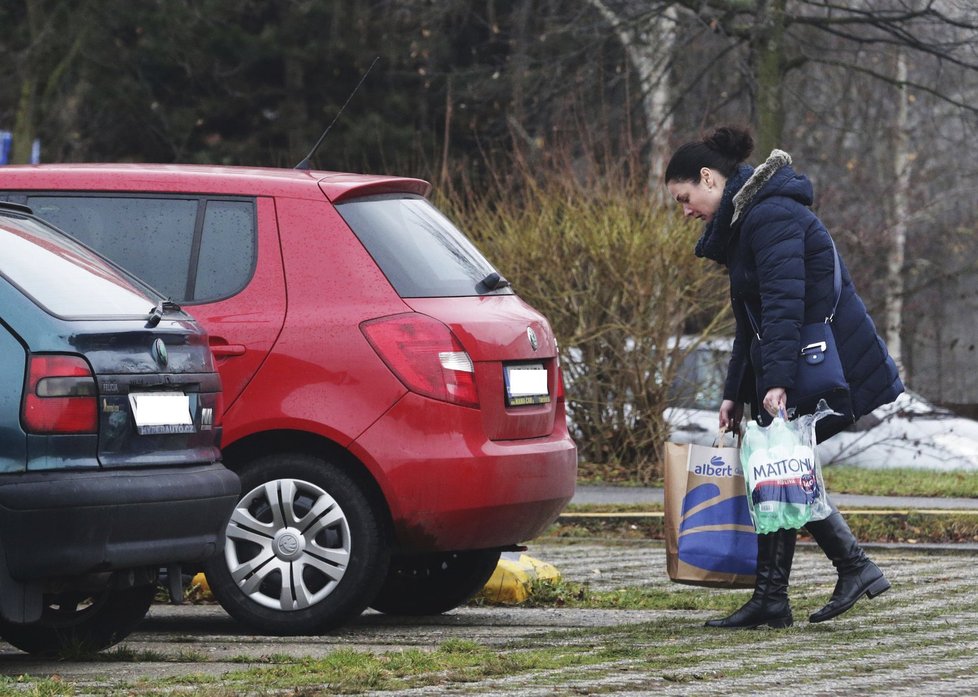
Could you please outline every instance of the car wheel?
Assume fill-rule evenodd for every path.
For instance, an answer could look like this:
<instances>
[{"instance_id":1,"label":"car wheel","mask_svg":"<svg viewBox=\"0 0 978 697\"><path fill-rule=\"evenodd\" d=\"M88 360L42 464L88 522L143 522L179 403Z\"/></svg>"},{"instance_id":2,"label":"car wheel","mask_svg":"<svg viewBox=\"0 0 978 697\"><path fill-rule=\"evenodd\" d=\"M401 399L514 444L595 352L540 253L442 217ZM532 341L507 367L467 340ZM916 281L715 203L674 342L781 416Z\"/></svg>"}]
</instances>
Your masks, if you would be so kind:
<instances>
[{"instance_id":1,"label":"car wheel","mask_svg":"<svg viewBox=\"0 0 978 697\"><path fill-rule=\"evenodd\" d=\"M41 620L24 625L0 619L0 636L10 644L28 653L45 656L82 654L101 650L117 643L129 635L150 608L156 593L155 583L120 589L106 589L95 593L70 591L45 596Z\"/></svg>"},{"instance_id":2,"label":"car wheel","mask_svg":"<svg viewBox=\"0 0 978 697\"><path fill-rule=\"evenodd\" d=\"M483 588L497 566L500 555L500 550L475 550L468 551L397 557L393 560L384 585L371 603L371 608L387 614L424 615L438 614L452 609L464 603Z\"/></svg>"},{"instance_id":3,"label":"car wheel","mask_svg":"<svg viewBox=\"0 0 978 697\"><path fill-rule=\"evenodd\" d=\"M223 554L212 557L205 565L205 574L214 595L230 615L263 633L282 635L315 634L340 625L361 614L384 580L390 557L390 547L382 517L356 480L335 463L303 453L263 456L244 466L239 472L243 494L231 515Z\"/></svg>"}]
</instances>

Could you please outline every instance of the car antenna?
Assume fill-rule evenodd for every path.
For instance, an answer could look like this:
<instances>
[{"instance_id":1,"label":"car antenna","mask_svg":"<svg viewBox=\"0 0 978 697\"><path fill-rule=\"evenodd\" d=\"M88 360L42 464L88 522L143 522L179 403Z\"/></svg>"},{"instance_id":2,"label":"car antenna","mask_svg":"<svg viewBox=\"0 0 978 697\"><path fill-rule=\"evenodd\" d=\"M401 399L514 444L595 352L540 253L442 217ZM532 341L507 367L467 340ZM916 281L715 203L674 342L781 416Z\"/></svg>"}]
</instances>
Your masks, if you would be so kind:
<instances>
[{"instance_id":1,"label":"car antenna","mask_svg":"<svg viewBox=\"0 0 978 697\"><path fill-rule=\"evenodd\" d=\"M365 80L368 75L381 56L377 56L365 72L344 103L340 108L332 121L325 130L306 157L295 166L294 169L301 170L309 170L311 158L313 157L330 130Z\"/></svg>"}]
</instances>

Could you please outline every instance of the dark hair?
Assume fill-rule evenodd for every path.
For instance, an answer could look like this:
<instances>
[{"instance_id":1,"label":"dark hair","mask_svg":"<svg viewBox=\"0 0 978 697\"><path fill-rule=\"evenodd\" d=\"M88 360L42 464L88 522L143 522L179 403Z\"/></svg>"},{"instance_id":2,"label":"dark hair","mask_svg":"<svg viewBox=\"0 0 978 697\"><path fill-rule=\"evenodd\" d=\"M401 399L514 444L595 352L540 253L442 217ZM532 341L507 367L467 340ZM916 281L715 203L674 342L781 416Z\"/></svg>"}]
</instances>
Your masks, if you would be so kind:
<instances>
[{"instance_id":1,"label":"dark hair","mask_svg":"<svg viewBox=\"0 0 978 697\"><path fill-rule=\"evenodd\" d=\"M713 134L703 140L686 143L677 149L669 161L664 177L666 183L677 181L688 181L695 184L700 182L700 170L704 167L716 170L727 179L733 176L739 165L745 161L753 151L754 143L752 136L747 129L731 126L716 128Z\"/></svg>"}]
</instances>

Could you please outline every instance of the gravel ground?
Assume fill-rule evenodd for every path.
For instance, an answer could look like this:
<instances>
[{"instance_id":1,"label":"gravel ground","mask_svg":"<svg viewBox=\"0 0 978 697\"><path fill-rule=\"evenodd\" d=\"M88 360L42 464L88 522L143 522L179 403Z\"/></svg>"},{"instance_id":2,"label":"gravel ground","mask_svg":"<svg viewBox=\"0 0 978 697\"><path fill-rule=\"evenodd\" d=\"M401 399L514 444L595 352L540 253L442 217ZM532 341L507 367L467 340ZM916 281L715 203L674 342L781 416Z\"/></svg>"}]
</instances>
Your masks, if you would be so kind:
<instances>
[{"instance_id":1,"label":"gravel ground","mask_svg":"<svg viewBox=\"0 0 978 697\"><path fill-rule=\"evenodd\" d=\"M155 605L139 629L123 645L135 651L150 651L167 660L136 662L53 662L36 660L0 642L0 675L25 676L5 693L29 693L37 678L55 676L75 694L116 693L146 694L160 677L202 674L219 677L275 654L319 658L339 648L378 652L436 648L449 639L465 639L506 650L516 639L538 639L594 650L587 629L599 627L670 627L670 649L682 648L683 660L673 664L656 657L656 644L638 645L642 657L610 662L567 671L532 671L508 678L418 688L397 694L424 695L562 695L608 693L626 695L783 695L787 692L809 696L849 694L909 695L978 694L978 602L973 595L978 575L975 551L956 548L871 547L872 554L893 582L893 590L831 622L809 626L803 619L826 600L834 583L834 571L816 547L800 545L793 570L791 595L797 626L785 631L737 632L737 652L706 647L717 635L702 628L702 622L716 612L549 609L467 607L436 618L404 619L368 613L346 629L327 636L290 638L249 635L216 605ZM567 581L587 582L594 591L640 586L676 590L665 576L665 554L660 542L602 543L590 541L577 544L533 544L527 554L555 565ZM696 593L728 593L746 599L748 592L693 589Z\"/></svg>"}]
</instances>

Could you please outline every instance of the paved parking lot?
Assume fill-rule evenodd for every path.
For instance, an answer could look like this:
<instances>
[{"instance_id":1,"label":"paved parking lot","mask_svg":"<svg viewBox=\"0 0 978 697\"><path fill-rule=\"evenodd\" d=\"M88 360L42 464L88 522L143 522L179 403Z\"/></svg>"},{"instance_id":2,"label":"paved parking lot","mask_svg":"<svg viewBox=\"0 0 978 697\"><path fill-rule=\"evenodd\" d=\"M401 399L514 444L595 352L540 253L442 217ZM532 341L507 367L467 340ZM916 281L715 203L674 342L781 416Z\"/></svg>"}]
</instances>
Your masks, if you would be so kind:
<instances>
[{"instance_id":1,"label":"paved parking lot","mask_svg":"<svg viewBox=\"0 0 978 697\"><path fill-rule=\"evenodd\" d=\"M586 652L616 639L617 628L634 644L635 657L564 671L530 671L505 679L424 687L397 694L540 695L606 693L637 695L771 694L835 695L840 693L894 695L978 694L978 558L974 550L958 548L915 549L904 547L871 548L893 584L893 590L834 621L811 626L803 619L826 600L834 583L834 571L817 548L803 544L797 555L790 592L798 624L789 630L728 633L704 630L701 622L717 613L698 610L650 611L469 607L438 617L421 619L392 618L370 612L341 632L321 637L281 638L249 635L214 605L155 606L139 630L124 643L130 649L167 660L132 662L41 662L0 643L0 675L58 676L79 695L105 690L143 692L161 677L200 673L218 677L273 656L321 657L339 648L378 652L436 648L449 639L466 639L506 651L519 646L559 642ZM591 541L579 544L533 544L528 554L556 565L566 580L588 583L595 590L642 586L673 593L732 593L745 600L745 591L715 591L677 586L665 578L665 554L660 542L599 544ZM29 688L31 677L19 684Z\"/></svg>"}]
</instances>

